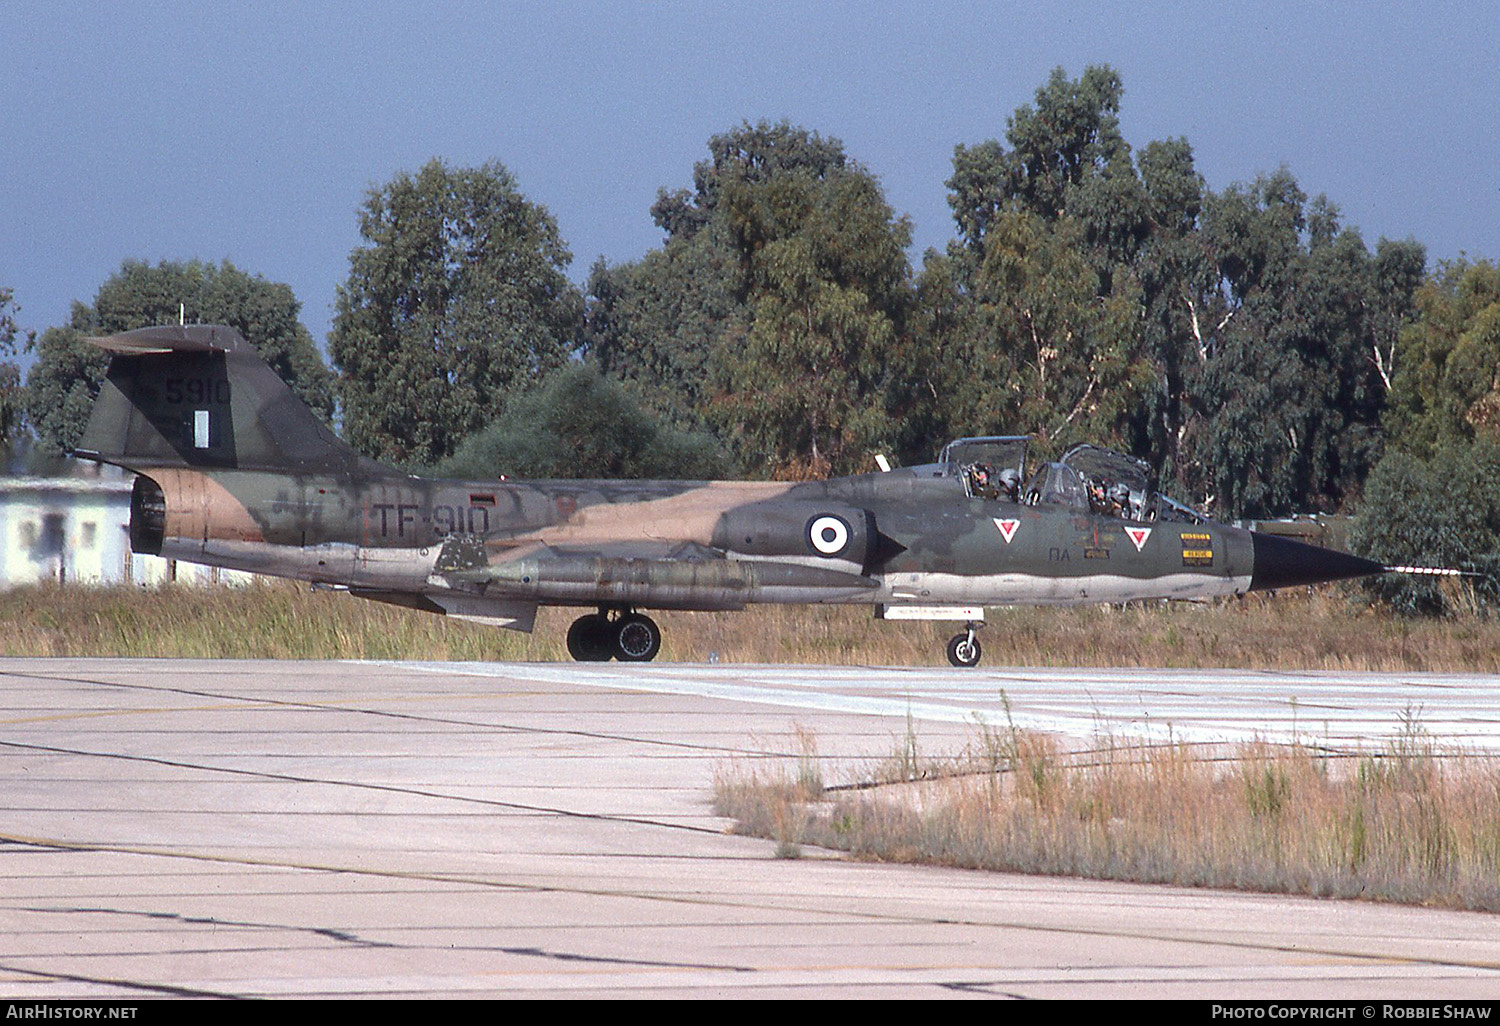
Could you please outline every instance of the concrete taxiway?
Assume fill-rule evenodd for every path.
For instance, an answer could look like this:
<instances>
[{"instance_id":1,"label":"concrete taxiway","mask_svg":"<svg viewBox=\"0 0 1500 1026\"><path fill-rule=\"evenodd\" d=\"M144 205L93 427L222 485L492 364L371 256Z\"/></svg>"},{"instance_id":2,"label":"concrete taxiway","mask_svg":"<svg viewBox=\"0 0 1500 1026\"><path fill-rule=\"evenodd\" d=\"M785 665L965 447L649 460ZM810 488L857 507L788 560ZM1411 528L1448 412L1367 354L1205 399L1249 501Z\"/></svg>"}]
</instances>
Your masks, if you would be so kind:
<instances>
[{"instance_id":1,"label":"concrete taxiway","mask_svg":"<svg viewBox=\"0 0 1500 1026\"><path fill-rule=\"evenodd\" d=\"M854 778L913 730L926 751L957 751L984 719L1067 732L1231 740L1295 735L1332 745L1376 744L1415 716L1432 734L1475 748L1500 748L1500 689L1495 678L1216 672L389 663L319 663L0 659L0 995L15 999L166 996L906 996L1382 998L1500 997L1500 917L1367 904L861 863L809 849L801 860L774 859L772 842L731 836L708 804L715 773L728 765L797 755L796 727L815 735L826 781Z\"/></svg>"}]
</instances>

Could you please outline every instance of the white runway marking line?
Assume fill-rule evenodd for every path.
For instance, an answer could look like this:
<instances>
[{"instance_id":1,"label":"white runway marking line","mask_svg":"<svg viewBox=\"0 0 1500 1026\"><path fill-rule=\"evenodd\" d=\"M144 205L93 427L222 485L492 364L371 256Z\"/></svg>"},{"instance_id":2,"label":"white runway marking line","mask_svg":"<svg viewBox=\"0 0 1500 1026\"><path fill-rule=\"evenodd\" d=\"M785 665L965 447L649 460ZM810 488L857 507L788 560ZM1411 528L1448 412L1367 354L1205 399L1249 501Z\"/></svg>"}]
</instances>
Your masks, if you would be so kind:
<instances>
[{"instance_id":1,"label":"white runway marking line","mask_svg":"<svg viewBox=\"0 0 1500 1026\"><path fill-rule=\"evenodd\" d=\"M1342 747L1379 747L1403 732L1408 716L1439 745L1474 751L1500 751L1500 679L1484 676L1263 671L1002 669L975 672L920 668L802 667L673 664L631 668L553 664L379 662L404 669L700 697L822 712L995 726L1007 724L1086 738L1110 731L1154 741L1227 742L1299 740Z\"/></svg>"}]
</instances>

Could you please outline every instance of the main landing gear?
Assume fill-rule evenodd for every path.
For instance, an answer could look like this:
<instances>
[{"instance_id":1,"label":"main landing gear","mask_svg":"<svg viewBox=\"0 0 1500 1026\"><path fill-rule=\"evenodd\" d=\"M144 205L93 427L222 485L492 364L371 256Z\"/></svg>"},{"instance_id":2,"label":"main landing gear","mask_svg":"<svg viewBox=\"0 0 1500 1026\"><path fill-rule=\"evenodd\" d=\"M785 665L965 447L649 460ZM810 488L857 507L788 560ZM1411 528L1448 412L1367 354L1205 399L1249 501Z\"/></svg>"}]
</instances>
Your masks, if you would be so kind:
<instances>
[{"instance_id":1,"label":"main landing gear","mask_svg":"<svg viewBox=\"0 0 1500 1026\"><path fill-rule=\"evenodd\" d=\"M585 615L574 621L567 632L567 647L570 654L576 661L607 661L613 658L623 661L644 662L654 659L661 647L661 632L656 623L648 616L628 610L617 611L612 619L608 609L601 608L598 613Z\"/></svg>"},{"instance_id":2,"label":"main landing gear","mask_svg":"<svg viewBox=\"0 0 1500 1026\"><path fill-rule=\"evenodd\" d=\"M967 623L965 631L952 637L947 646L947 655L952 666L970 668L976 666L981 658L982 648L976 636L976 631L983 626L982 622L972 621Z\"/></svg>"}]
</instances>

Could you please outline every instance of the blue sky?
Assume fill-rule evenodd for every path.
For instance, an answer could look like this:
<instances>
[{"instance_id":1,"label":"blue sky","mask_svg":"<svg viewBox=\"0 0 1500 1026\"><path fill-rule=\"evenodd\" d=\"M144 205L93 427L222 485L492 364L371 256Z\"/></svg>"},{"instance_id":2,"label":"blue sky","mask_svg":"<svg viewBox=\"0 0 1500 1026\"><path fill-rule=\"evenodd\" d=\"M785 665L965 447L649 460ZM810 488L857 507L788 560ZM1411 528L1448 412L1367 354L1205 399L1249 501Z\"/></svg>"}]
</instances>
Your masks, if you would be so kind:
<instances>
[{"instance_id":1,"label":"blue sky","mask_svg":"<svg viewBox=\"0 0 1500 1026\"><path fill-rule=\"evenodd\" d=\"M1218 189L1286 164L1309 194L1327 193L1372 246L1381 236L1422 240L1431 258L1500 257L1500 68L1495 61L1500 5L1480 3L825 3L393 3L37 3L7 0L0 15L0 284L14 289L22 326L40 329L66 320L72 299L87 301L125 258L231 260L242 268L291 285L320 344L357 235L356 212L367 190L437 155L458 166L498 159L514 173L524 194L550 209L574 255L571 275L581 282L594 259L633 260L661 241L648 212L658 188L687 186L710 136L746 121L785 119L844 141L847 150L882 179L889 202L915 224L914 259L953 236L945 189L954 145L1003 137L1007 117L1060 65L1075 77L1090 63L1111 63L1124 78L1123 133L1136 149L1157 138L1187 136L1210 186Z\"/></svg>"}]
</instances>

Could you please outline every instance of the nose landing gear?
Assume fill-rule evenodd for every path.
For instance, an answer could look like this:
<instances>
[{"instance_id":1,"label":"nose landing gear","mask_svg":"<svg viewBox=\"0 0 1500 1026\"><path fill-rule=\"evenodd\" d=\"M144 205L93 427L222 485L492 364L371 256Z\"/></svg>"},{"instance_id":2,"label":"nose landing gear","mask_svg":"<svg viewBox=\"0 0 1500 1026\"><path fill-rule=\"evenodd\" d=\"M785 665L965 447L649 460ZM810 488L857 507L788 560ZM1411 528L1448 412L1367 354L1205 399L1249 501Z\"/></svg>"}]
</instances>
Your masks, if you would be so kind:
<instances>
[{"instance_id":1,"label":"nose landing gear","mask_svg":"<svg viewBox=\"0 0 1500 1026\"><path fill-rule=\"evenodd\" d=\"M645 615L628 610L620 610L612 620L609 609L601 608L598 613L584 615L573 622L567 634L567 647L570 655L577 661L607 661L613 658L623 661L643 662L653 660L661 648L661 630L652 619Z\"/></svg>"},{"instance_id":2,"label":"nose landing gear","mask_svg":"<svg viewBox=\"0 0 1500 1026\"><path fill-rule=\"evenodd\" d=\"M982 649L975 632L984 625L982 621L967 622L965 631L952 637L947 646L947 655L952 666L970 668L976 666L981 659Z\"/></svg>"}]
</instances>

